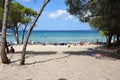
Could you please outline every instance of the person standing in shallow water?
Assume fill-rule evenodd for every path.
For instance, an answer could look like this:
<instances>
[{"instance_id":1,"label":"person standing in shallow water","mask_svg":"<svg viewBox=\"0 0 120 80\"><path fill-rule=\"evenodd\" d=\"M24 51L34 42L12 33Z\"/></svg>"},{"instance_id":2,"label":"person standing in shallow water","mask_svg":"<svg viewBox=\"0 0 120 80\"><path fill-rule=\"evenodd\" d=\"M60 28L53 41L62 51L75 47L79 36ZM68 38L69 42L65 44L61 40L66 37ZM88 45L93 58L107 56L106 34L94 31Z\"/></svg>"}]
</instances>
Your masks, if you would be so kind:
<instances>
[{"instance_id":1,"label":"person standing in shallow water","mask_svg":"<svg viewBox=\"0 0 120 80\"><path fill-rule=\"evenodd\" d=\"M14 48L11 46L10 52L13 53L15 52Z\"/></svg>"}]
</instances>

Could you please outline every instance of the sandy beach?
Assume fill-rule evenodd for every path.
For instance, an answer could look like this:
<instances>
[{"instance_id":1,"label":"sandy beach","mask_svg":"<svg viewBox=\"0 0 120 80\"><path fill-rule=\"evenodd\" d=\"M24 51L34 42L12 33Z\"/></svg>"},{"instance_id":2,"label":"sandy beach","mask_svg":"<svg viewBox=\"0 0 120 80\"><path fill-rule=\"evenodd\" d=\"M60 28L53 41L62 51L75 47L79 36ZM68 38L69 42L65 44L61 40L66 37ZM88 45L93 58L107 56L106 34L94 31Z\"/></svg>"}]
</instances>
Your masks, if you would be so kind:
<instances>
[{"instance_id":1,"label":"sandy beach","mask_svg":"<svg viewBox=\"0 0 120 80\"><path fill-rule=\"evenodd\" d=\"M26 65L21 66L19 65L21 54L22 46L24 45L13 45L13 46L15 49L15 53L12 53L8 54L8 56L11 60L12 63L8 65L4 64L3 65L0 60L0 64L0 80L120 80L120 60L116 60L112 58L109 58L95 59L95 57L90 55L93 51L89 49L93 49L100 46L98 45L86 45L80 46L80 45L68 47L69 46L60 46L48 45L44 46L40 45L28 45L27 50L26 61Z\"/></svg>"}]
</instances>

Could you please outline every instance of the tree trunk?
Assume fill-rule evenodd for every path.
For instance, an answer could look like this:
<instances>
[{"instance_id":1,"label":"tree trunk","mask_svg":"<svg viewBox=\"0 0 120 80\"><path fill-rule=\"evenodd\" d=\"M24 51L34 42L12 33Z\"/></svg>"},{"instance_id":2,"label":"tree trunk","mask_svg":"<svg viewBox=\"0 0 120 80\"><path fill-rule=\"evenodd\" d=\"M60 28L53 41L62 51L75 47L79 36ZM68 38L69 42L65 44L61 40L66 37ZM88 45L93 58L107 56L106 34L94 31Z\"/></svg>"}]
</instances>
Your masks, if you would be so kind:
<instances>
[{"instance_id":1,"label":"tree trunk","mask_svg":"<svg viewBox=\"0 0 120 80\"><path fill-rule=\"evenodd\" d=\"M112 35L113 34L109 33L108 38L108 48L111 48L111 45Z\"/></svg>"},{"instance_id":2,"label":"tree trunk","mask_svg":"<svg viewBox=\"0 0 120 80\"><path fill-rule=\"evenodd\" d=\"M5 40L5 45L7 52L8 53L9 53L9 49L7 44L7 40Z\"/></svg>"},{"instance_id":3,"label":"tree trunk","mask_svg":"<svg viewBox=\"0 0 120 80\"><path fill-rule=\"evenodd\" d=\"M35 25L42 12L47 4L50 0L45 0L38 14L35 19L28 32L25 40L23 48L22 53L20 64L20 65L24 65L25 59L26 49L29 38L33 28L34 28Z\"/></svg>"},{"instance_id":4,"label":"tree trunk","mask_svg":"<svg viewBox=\"0 0 120 80\"><path fill-rule=\"evenodd\" d=\"M16 25L16 41L18 45L19 43L19 38L18 27Z\"/></svg>"},{"instance_id":5,"label":"tree trunk","mask_svg":"<svg viewBox=\"0 0 120 80\"><path fill-rule=\"evenodd\" d=\"M22 44L23 44L25 33L27 26L26 24L25 27L22 31L23 32L22 35Z\"/></svg>"},{"instance_id":6,"label":"tree trunk","mask_svg":"<svg viewBox=\"0 0 120 80\"><path fill-rule=\"evenodd\" d=\"M2 28L2 32L1 45L1 60L3 64L9 64L10 62L10 61L7 56L5 50L6 44L5 46L6 38L6 21L8 8L8 0L5 0L4 11L3 23Z\"/></svg>"},{"instance_id":7,"label":"tree trunk","mask_svg":"<svg viewBox=\"0 0 120 80\"><path fill-rule=\"evenodd\" d=\"M117 46L119 46L120 42L119 36L120 38L119 34L116 35L117 39Z\"/></svg>"},{"instance_id":8,"label":"tree trunk","mask_svg":"<svg viewBox=\"0 0 120 80\"><path fill-rule=\"evenodd\" d=\"M18 27L15 25L14 35L16 40L17 44L19 44L19 38Z\"/></svg>"}]
</instances>

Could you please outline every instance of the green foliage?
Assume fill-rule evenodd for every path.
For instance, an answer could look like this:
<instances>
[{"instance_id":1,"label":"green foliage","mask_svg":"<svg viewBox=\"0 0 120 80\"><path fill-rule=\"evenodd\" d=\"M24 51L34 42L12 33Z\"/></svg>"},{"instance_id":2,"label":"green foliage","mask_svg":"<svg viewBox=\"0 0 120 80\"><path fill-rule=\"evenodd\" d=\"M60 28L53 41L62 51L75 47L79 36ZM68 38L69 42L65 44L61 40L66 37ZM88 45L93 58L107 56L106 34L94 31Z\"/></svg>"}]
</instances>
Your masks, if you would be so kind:
<instances>
[{"instance_id":1,"label":"green foliage","mask_svg":"<svg viewBox=\"0 0 120 80\"><path fill-rule=\"evenodd\" d=\"M108 40L109 38L108 43L110 44L113 35L116 35L117 37L117 41L120 41L119 38L120 40L119 36L120 38L120 13L119 15L120 11L120 0L66 0L66 4L68 7L68 12L78 17L80 21L84 22L88 22L92 28L98 29L97 30L101 33L108 36L109 37ZM76 1L80 1L78 2L76 4ZM90 16L89 14L90 12Z\"/></svg>"},{"instance_id":2,"label":"green foliage","mask_svg":"<svg viewBox=\"0 0 120 80\"><path fill-rule=\"evenodd\" d=\"M25 11L24 12L26 16L31 16L36 17L37 13L38 12L34 11L30 8L25 8Z\"/></svg>"},{"instance_id":3,"label":"green foliage","mask_svg":"<svg viewBox=\"0 0 120 80\"><path fill-rule=\"evenodd\" d=\"M69 12L74 15L78 17L80 21L87 22L91 25L90 26L98 30L111 31L109 32L115 33L119 31L118 29L120 26L120 14L119 16L120 10L120 0L66 0L66 4L68 7L68 12ZM91 13L91 15L87 14L90 13Z\"/></svg>"},{"instance_id":4,"label":"green foliage","mask_svg":"<svg viewBox=\"0 0 120 80\"><path fill-rule=\"evenodd\" d=\"M99 31L102 36L103 37L107 35L109 33L106 31L101 31L103 30Z\"/></svg>"},{"instance_id":5,"label":"green foliage","mask_svg":"<svg viewBox=\"0 0 120 80\"><path fill-rule=\"evenodd\" d=\"M67 9L69 10L67 11L71 12L69 13L75 15L79 14L79 10L81 9L79 5L79 0L74 3L76 4L73 4L73 0L66 0L66 3L68 7L71 7Z\"/></svg>"},{"instance_id":6,"label":"green foliage","mask_svg":"<svg viewBox=\"0 0 120 80\"><path fill-rule=\"evenodd\" d=\"M13 23L17 23L21 21L22 21L24 10L24 6L23 6L18 3L12 2L11 4L10 2L8 14L9 16L9 20L13 22Z\"/></svg>"},{"instance_id":7,"label":"green foliage","mask_svg":"<svg viewBox=\"0 0 120 80\"><path fill-rule=\"evenodd\" d=\"M0 32L2 28L1 29L2 25L3 13L3 0L0 0Z\"/></svg>"},{"instance_id":8,"label":"green foliage","mask_svg":"<svg viewBox=\"0 0 120 80\"><path fill-rule=\"evenodd\" d=\"M4 5L3 6L4 2L3 0L0 0L0 7L1 7L5 6Z\"/></svg>"},{"instance_id":9,"label":"green foliage","mask_svg":"<svg viewBox=\"0 0 120 80\"><path fill-rule=\"evenodd\" d=\"M8 23L12 23L12 25L18 24L18 23L22 24L26 24L30 22L32 19L32 18L36 17L37 14L38 13L30 8L27 8L20 4L16 2L12 2L12 0L10 0L9 5L8 14L8 18L7 19ZM3 7L4 9L3 4L4 4L3 0L0 0L0 23L1 23L3 16ZM15 27L16 26L12 26L10 27ZM9 27L11 26L7 26Z\"/></svg>"},{"instance_id":10,"label":"green foliage","mask_svg":"<svg viewBox=\"0 0 120 80\"><path fill-rule=\"evenodd\" d=\"M24 24L28 24L31 20L32 22L32 17L36 17L37 13L38 12L34 11L30 8L25 8L24 11L24 16L23 14L24 18L23 17L21 23Z\"/></svg>"},{"instance_id":11,"label":"green foliage","mask_svg":"<svg viewBox=\"0 0 120 80\"><path fill-rule=\"evenodd\" d=\"M0 7L0 21L3 17L3 9L4 8Z\"/></svg>"}]
</instances>

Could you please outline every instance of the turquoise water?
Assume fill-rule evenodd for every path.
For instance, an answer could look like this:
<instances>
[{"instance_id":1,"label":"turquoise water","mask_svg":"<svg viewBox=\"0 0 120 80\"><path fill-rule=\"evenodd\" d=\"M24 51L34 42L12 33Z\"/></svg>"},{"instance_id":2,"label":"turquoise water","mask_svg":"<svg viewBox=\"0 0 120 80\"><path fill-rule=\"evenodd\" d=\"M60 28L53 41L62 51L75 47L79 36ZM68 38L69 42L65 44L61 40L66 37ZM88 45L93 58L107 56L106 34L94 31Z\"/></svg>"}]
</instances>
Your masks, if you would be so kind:
<instances>
[{"instance_id":1,"label":"turquoise water","mask_svg":"<svg viewBox=\"0 0 120 80\"><path fill-rule=\"evenodd\" d=\"M76 41L75 42L79 41L92 42L97 40L98 39L100 41L105 41L105 37L102 37L99 32L95 31L86 31L80 30L82 31L33 31L30 37L29 41L32 40L30 41L41 42L69 42L74 41L72 42ZM10 33L9 31L10 35L7 35L7 40L10 41L14 41L15 43L15 36L14 38L13 32L10 31ZM22 32L20 31L19 30L20 42L21 40Z\"/></svg>"}]
</instances>

